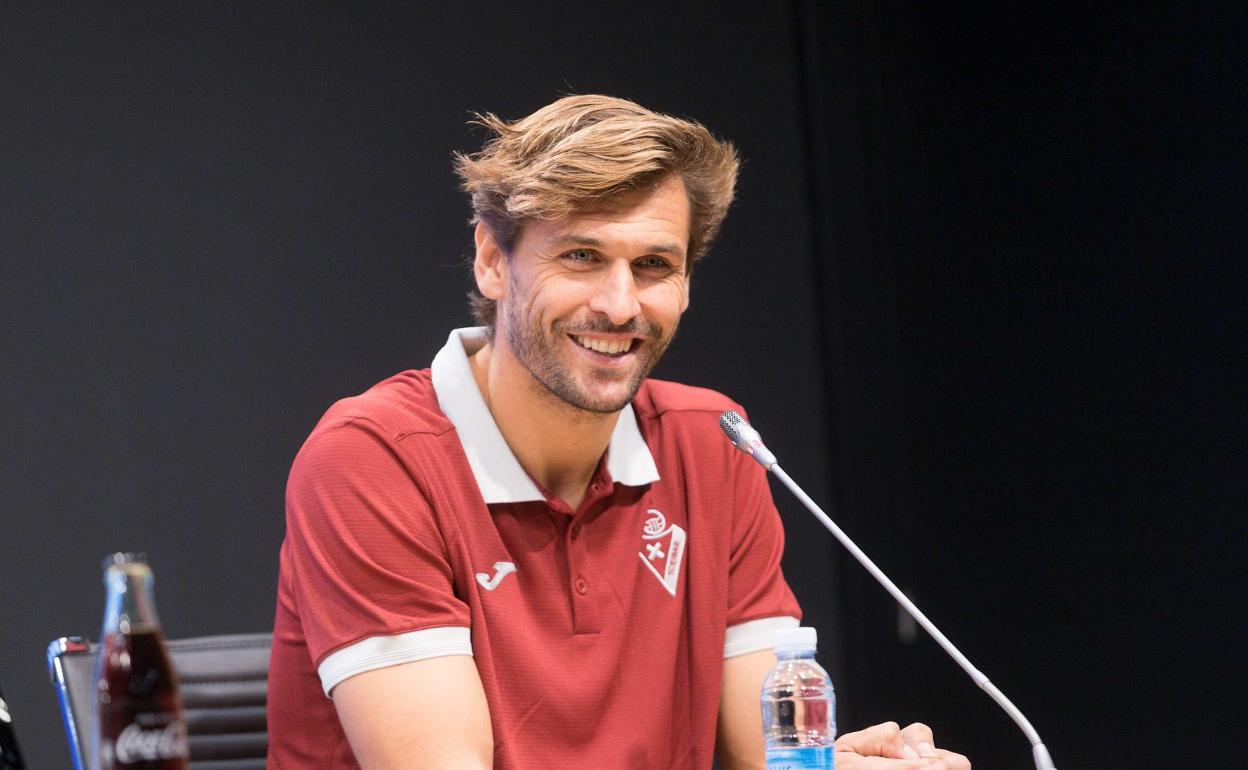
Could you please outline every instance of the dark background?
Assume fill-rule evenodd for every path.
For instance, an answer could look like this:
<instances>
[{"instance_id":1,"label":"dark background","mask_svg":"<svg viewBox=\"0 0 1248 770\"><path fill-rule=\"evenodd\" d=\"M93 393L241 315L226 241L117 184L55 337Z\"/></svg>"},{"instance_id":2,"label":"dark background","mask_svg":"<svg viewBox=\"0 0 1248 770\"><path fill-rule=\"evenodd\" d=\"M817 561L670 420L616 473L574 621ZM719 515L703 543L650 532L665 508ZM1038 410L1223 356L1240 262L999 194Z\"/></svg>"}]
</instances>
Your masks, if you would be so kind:
<instances>
[{"instance_id":1,"label":"dark background","mask_svg":"<svg viewBox=\"0 0 1248 770\"><path fill-rule=\"evenodd\" d=\"M286 471L303 438L327 405L400 369L426 366L452 326L467 324L468 208L450 170L450 152L477 148L484 135L464 125L470 109L518 118L565 92L606 92L699 120L736 142L746 160L737 204L694 284L693 303L659 376L721 389L743 403L787 468L1034 722L1062 768L1224 766L1245 731L1244 609L1245 406L1245 35L1241 5L1171 9L1004 4L797 1L764 3L498 4L460 1L368 6L329 3L9 4L0 9L0 490L0 679L31 768L69 764L42 654L48 640L70 633L96 635L102 611L99 559L114 549L146 550L156 571L161 616L171 637L270 628ZM839 685L841 728L922 719L981 768L1029 768L1029 748L1015 728L927 637L898 620L896 607L784 492L776 493L790 537L785 566Z\"/></svg>"}]
</instances>

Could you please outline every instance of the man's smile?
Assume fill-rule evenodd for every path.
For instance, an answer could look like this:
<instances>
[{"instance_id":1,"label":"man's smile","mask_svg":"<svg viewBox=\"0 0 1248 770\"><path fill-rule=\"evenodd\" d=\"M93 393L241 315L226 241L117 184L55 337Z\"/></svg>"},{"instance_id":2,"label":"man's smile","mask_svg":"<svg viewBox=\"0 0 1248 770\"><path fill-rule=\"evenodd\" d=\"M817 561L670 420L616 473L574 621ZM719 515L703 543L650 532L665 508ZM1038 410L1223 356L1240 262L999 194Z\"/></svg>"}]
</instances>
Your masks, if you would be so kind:
<instances>
[{"instance_id":1,"label":"man's smile","mask_svg":"<svg viewBox=\"0 0 1248 770\"><path fill-rule=\"evenodd\" d=\"M572 339L583 348L611 358L621 358L635 351L644 340L631 336L609 336L569 334Z\"/></svg>"}]
</instances>

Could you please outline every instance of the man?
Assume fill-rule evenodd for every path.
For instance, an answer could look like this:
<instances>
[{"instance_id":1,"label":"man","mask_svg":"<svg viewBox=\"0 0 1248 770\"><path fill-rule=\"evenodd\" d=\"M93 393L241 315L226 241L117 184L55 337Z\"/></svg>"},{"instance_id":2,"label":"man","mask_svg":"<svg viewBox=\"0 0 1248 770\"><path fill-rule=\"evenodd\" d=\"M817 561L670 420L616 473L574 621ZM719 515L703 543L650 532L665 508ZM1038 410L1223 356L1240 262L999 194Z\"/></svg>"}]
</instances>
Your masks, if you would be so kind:
<instances>
[{"instance_id":1,"label":"man","mask_svg":"<svg viewBox=\"0 0 1248 770\"><path fill-rule=\"evenodd\" d=\"M762 470L723 440L715 418L734 403L710 391L646 379L688 309L691 265L708 249L732 199L737 167L736 151L695 123L658 115L623 99L566 97L513 124L486 115L481 122L497 134L480 153L456 159L475 212L475 311L483 328L455 330L428 370L404 372L330 409L301 449L291 473L269 688L270 767L455 768L707 768L714 752L726 769L763 767L759 685L772 664L771 635L778 628L797 625L801 612L780 571L783 534ZM840 768L970 768L964 758L935 750L927 727L884 725L840 739Z\"/></svg>"}]
</instances>

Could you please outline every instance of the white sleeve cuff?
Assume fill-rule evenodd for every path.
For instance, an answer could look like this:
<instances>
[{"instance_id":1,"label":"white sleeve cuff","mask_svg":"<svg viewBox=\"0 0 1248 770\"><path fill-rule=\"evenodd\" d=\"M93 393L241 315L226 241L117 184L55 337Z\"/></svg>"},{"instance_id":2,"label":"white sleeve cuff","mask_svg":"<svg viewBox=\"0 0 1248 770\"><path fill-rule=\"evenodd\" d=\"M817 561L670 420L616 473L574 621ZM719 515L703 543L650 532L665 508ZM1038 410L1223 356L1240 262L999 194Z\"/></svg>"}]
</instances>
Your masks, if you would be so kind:
<instances>
[{"instance_id":1,"label":"white sleeve cuff","mask_svg":"<svg viewBox=\"0 0 1248 770\"><path fill-rule=\"evenodd\" d=\"M423 659L452 655L472 655L470 629L466 627L436 627L390 636L370 637L330 653L317 668L325 695L331 697L331 690L344 680L363 672Z\"/></svg>"},{"instance_id":2,"label":"white sleeve cuff","mask_svg":"<svg viewBox=\"0 0 1248 770\"><path fill-rule=\"evenodd\" d=\"M726 632L724 648L724 658L734 657L773 647L773 635L776 630L787 628L795 628L799 626L799 619L787 616L781 616L758 619L728 627Z\"/></svg>"}]
</instances>

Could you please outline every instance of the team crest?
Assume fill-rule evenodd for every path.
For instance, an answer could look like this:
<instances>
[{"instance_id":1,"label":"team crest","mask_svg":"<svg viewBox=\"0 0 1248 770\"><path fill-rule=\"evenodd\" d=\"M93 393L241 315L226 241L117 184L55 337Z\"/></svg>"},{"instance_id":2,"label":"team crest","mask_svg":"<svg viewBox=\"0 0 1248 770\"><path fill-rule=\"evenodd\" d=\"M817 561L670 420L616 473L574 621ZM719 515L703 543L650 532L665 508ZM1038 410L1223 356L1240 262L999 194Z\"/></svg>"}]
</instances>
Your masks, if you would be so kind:
<instances>
[{"instance_id":1,"label":"team crest","mask_svg":"<svg viewBox=\"0 0 1248 770\"><path fill-rule=\"evenodd\" d=\"M641 560L673 597L676 595L679 575L684 554L687 536L686 531L678 525L668 525L664 515L659 510L651 508L646 511L649 516L643 527L643 550L638 553Z\"/></svg>"}]
</instances>

